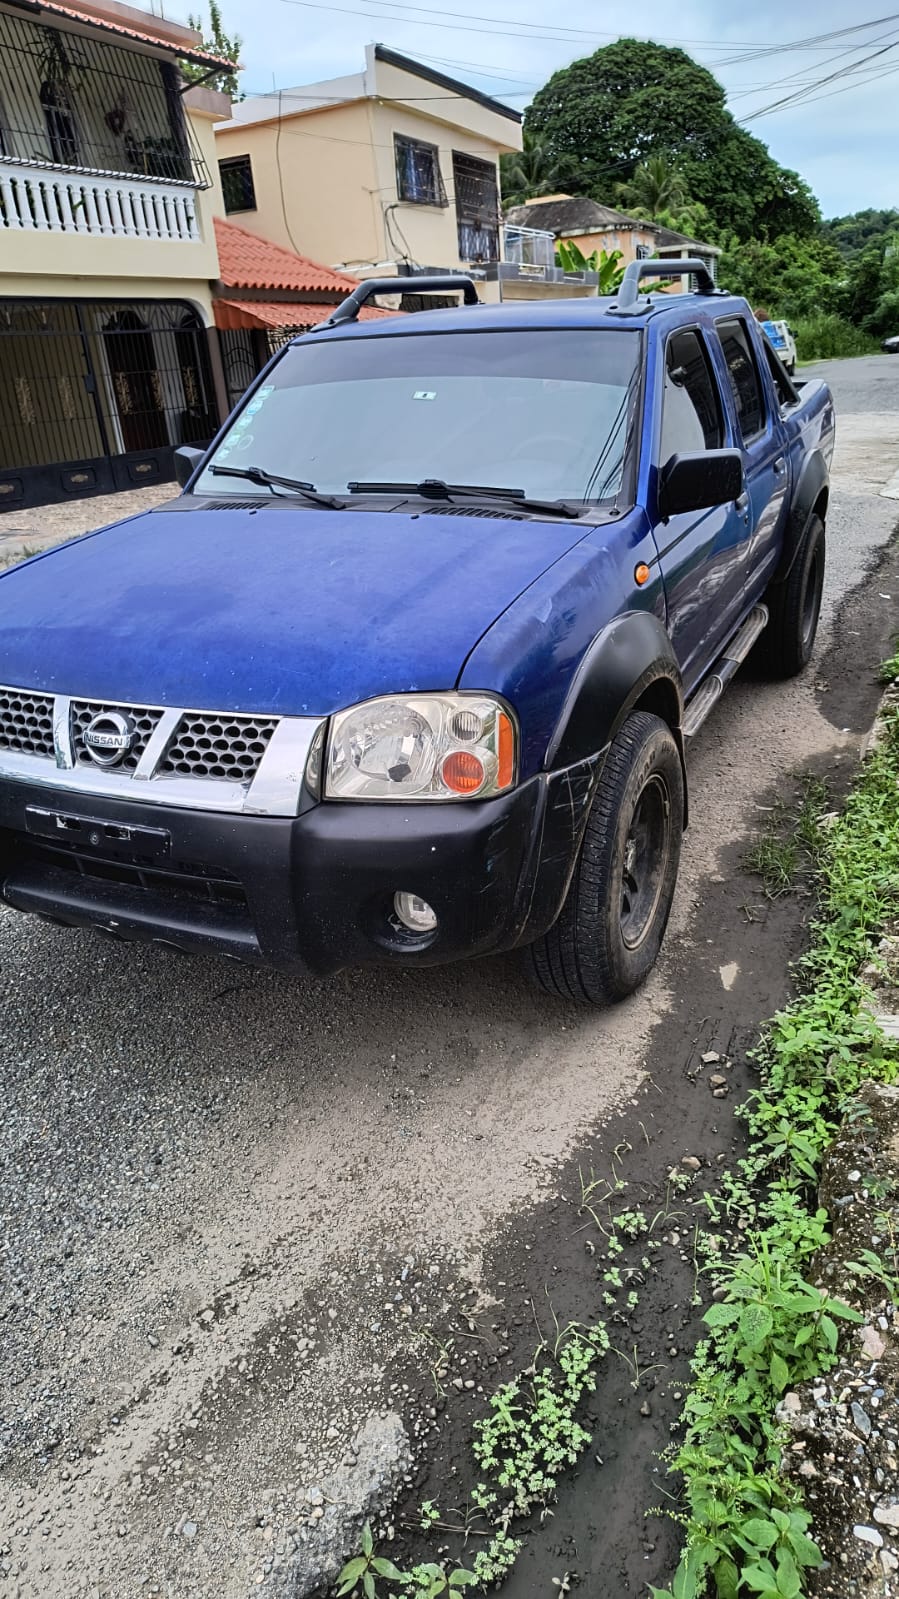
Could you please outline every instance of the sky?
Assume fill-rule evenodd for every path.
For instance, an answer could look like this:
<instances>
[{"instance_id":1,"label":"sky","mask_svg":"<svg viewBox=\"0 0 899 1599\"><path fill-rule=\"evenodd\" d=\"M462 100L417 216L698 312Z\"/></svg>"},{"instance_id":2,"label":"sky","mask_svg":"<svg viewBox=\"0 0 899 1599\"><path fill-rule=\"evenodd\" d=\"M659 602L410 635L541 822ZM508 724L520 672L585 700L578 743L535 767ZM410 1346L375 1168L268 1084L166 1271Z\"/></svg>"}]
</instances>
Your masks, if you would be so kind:
<instances>
[{"instance_id":1,"label":"sky","mask_svg":"<svg viewBox=\"0 0 899 1599\"><path fill-rule=\"evenodd\" d=\"M798 172L810 183L827 218L870 207L899 207L899 11L891 15L882 0L863 0L861 8L847 7L843 0L757 0L745 10L726 0L644 0L633 8L635 35L682 46L724 84L732 113L768 145L777 162ZM601 8L587 0L569 0L565 8L540 0L446 0L452 11L431 0L334 0L220 0L226 30L244 37L242 87L249 94L290 87L361 70L365 44L376 41L416 57L522 110L551 73L621 35L615 25L622 7ZM796 104L760 115L771 104L802 88L808 94ZM164 0L167 15L181 17L191 8L183 0ZM799 43L837 32L841 35L815 44Z\"/></svg>"}]
</instances>

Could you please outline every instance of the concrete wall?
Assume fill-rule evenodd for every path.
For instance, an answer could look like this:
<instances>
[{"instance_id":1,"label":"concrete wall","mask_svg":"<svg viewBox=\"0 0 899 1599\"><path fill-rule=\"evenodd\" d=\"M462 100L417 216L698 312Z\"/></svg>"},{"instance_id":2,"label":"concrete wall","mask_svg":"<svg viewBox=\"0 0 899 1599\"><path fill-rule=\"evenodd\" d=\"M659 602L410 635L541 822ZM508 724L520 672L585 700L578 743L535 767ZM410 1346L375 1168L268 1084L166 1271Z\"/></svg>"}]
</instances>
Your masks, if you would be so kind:
<instances>
[{"instance_id":1,"label":"concrete wall","mask_svg":"<svg viewBox=\"0 0 899 1599\"><path fill-rule=\"evenodd\" d=\"M231 212L228 219L254 233L326 264L352 259L379 259L383 252L383 229L374 156L370 104L363 100L281 119L280 130L277 117L262 122L219 125L214 133L217 159L250 155L256 202L256 210Z\"/></svg>"},{"instance_id":2,"label":"concrete wall","mask_svg":"<svg viewBox=\"0 0 899 1599\"><path fill-rule=\"evenodd\" d=\"M562 237L576 244L584 254L589 256L594 250L605 250L608 254L617 249L622 251L622 264L626 265L637 258L637 246L647 248L651 255L655 253L657 236L650 228L638 229L620 230L611 229L582 234L565 233Z\"/></svg>"}]
</instances>

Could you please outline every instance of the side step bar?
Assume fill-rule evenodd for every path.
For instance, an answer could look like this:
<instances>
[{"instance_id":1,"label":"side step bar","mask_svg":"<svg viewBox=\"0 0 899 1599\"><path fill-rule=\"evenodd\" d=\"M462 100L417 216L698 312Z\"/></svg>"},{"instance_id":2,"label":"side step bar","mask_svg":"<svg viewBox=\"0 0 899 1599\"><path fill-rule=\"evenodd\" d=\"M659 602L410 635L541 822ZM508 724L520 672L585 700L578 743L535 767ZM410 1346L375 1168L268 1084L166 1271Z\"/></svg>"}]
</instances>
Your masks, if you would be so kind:
<instances>
[{"instance_id":1,"label":"side step bar","mask_svg":"<svg viewBox=\"0 0 899 1599\"><path fill-rule=\"evenodd\" d=\"M755 607L730 641L724 653L719 657L712 670L703 680L685 709L682 732L686 739L695 736L766 626L769 614L766 606L761 604Z\"/></svg>"}]
</instances>

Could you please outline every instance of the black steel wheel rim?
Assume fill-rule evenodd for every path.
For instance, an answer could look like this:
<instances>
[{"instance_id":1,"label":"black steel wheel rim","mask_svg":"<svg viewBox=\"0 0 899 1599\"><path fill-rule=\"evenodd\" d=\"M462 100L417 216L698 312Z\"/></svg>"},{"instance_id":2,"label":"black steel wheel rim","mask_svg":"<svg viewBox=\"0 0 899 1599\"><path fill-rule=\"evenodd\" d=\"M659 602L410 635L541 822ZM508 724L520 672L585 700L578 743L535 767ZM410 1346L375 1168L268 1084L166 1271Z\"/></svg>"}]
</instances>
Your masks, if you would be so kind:
<instances>
[{"instance_id":1,"label":"black steel wheel rim","mask_svg":"<svg viewBox=\"0 0 899 1599\"><path fill-rule=\"evenodd\" d=\"M664 888L671 843L670 801L667 786L660 774L654 773L647 780L638 796L624 848L621 879L620 926L622 941L629 950L636 950L644 942L654 923Z\"/></svg>"}]
</instances>

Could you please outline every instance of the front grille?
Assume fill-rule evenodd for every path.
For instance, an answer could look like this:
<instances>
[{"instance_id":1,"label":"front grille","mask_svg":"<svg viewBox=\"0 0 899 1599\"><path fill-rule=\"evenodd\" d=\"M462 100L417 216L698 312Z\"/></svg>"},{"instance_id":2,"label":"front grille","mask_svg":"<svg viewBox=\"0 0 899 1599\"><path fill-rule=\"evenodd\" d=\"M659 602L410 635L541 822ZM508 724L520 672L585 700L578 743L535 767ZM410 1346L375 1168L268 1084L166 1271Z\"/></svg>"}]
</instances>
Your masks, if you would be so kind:
<instances>
[{"instance_id":1,"label":"front grille","mask_svg":"<svg viewBox=\"0 0 899 1599\"><path fill-rule=\"evenodd\" d=\"M25 753L54 757L53 717L54 705L53 697L10 688L1 688L0 693L0 747Z\"/></svg>"},{"instance_id":2,"label":"front grille","mask_svg":"<svg viewBox=\"0 0 899 1599\"><path fill-rule=\"evenodd\" d=\"M137 736L131 748L123 759L116 764L115 771L133 773L162 714L162 710L107 703L73 700L71 707L71 728L74 754L76 765L98 769L84 742L84 733L93 719L102 713L117 712L129 718L135 725Z\"/></svg>"},{"instance_id":3,"label":"front grille","mask_svg":"<svg viewBox=\"0 0 899 1599\"><path fill-rule=\"evenodd\" d=\"M277 718L242 717L202 712L191 712L184 715L158 769L159 775L181 775L249 782L254 777L277 724Z\"/></svg>"}]
</instances>

